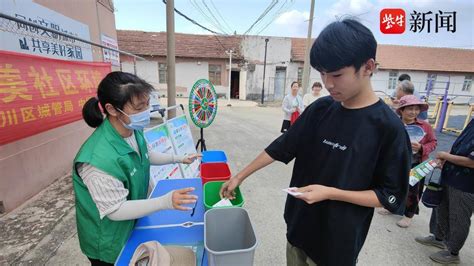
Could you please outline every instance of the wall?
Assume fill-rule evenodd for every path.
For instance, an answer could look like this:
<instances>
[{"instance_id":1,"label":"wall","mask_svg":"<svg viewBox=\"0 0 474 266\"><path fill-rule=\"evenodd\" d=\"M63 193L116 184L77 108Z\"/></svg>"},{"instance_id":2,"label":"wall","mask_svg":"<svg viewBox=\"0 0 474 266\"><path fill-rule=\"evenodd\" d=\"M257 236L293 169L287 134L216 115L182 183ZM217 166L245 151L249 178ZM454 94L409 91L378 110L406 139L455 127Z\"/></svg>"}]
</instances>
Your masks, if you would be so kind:
<instances>
[{"instance_id":1,"label":"wall","mask_svg":"<svg viewBox=\"0 0 474 266\"><path fill-rule=\"evenodd\" d=\"M73 158L85 139L91 134L92 130L82 120L32 136L15 142L0 146L0 199L3 203L7 212L18 206L42 190L58 178L69 172ZM100 33L104 33L111 37L116 39L115 22L114 14L94 0L68 1L46 0L38 0L34 2L88 25L92 42L100 42ZM93 54L94 61L102 61L102 49L95 49L99 51Z\"/></svg>"},{"instance_id":2,"label":"wall","mask_svg":"<svg viewBox=\"0 0 474 266\"><path fill-rule=\"evenodd\" d=\"M245 92L245 98L248 100L257 100L261 99L261 94L263 83L263 67L265 52L265 38L269 39L267 46L267 53L265 75L265 100L272 100L274 92L274 79L277 66L278 67L285 67L287 70L287 77L291 70L290 64L291 54L291 38L278 37L247 36L242 39L241 52L244 59L248 62L247 67L248 68ZM291 82L287 79L285 88L287 88ZM255 70L252 71L253 65L255 66Z\"/></svg>"},{"instance_id":3,"label":"wall","mask_svg":"<svg viewBox=\"0 0 474 266\"><path fill-rule=\"evenodd\" d=\"M416 71L394 70L383 70L379 70L372 78L372 82L374 90L383 91L391 95L395 90L389 90L388 87L389 73L392 71L398 72L398 76L402 74L406 74L410 75L413 84L415 88L415 92L423 96L426 92L427 81L428 73L433 73L437 74L436 82L433 85L432 89L432 93L437 94L444 94L447 85L448 79L450 83L448 94L464 95L469 96L474 96L474 90L472 87L470 91L462 91L462 89L465 78L470 73L458 73L436 72ZM474 75L472 73L469 75Z\"/></svg>"},{"instance_id":4,"label":"wall","mask_svg":"<svg viewBox=\"0 0 474 266\"><path fill-rule=\"evenodd\" d=\"M221 85L213 85L218 94L226 94L228 89L228 62L224 59L213 59L181 58L176 58L176 88L177 94L182 94L185 98L189 94L190 90L196 81L200 79L209 79L209 64L221 65ZM146 57L147 61L137 61L137 75L144 79L154 86L158 90L160 95L167 95L167 83L159 83L159 63L166 63L166 57ZM133 73L134 69L133 62L127 58L123 58L122 63L122 71ZM233 64L233 70L236 65Z\"/></svg>"}]
</instances>

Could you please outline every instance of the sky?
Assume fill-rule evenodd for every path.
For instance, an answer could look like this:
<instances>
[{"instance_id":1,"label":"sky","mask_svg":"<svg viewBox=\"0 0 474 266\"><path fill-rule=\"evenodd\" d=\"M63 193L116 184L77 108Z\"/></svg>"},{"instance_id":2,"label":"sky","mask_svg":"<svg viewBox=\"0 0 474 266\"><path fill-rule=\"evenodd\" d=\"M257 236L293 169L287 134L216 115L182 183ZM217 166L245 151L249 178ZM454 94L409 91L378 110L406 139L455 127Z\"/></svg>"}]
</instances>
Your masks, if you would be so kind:
<instances>
[{"instance_id":1,"label":"sky","mask_svg":"<svg viewBox=\"0 0 474 266\"><path fill-rule=\"evenodd\" d=\"M378 43L385 44L474 49L474 0L339 0L315 0L315 4L312 37L316 37L324 27L338 18L350 16L355 16L373 32ZM307 37L310 12L310 0L175 0L175 8L197 22L210 29L221 34L244 34L266 36L299 37ZM162 0L115 0L115 16L117 29L139 30L146 31L166 31L166 7ZM386 8L400 8L404 10L408 20L414 12L421 13L432 12L431 32L427 32L427 25L422 32L410 32L410 24L407 24L405 32L401 34L383 34L380 30L380 11ZM440 12L456 12L456 32L449 32L446 28L442 28L435 32L435 15ZM175 31L182 33L205 34L212 34L188 21L175 13ZM255 26L251 27L257 20L269 7L273 7Z\"/></svg>"}]
</instances>

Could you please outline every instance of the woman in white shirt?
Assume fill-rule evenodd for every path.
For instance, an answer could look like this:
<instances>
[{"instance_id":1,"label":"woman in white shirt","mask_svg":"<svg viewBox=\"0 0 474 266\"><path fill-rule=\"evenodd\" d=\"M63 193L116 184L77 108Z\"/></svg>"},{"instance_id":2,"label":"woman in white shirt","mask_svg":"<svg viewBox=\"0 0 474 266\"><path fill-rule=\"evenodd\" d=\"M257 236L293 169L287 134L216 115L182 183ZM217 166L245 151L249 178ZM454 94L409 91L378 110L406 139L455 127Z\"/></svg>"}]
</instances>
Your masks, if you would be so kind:
<instances>
[{"instance_id":1,"label":"woman in white shirt","mask_svg":"<svg viewBox=\"0 0 474 266\"><path fill-rule=\"evenodd\" d=\"M303 101L300 95L298 95L299 86L298 82L294 81L291 85L291 90L289 94L285 96L285 97L282 104L282 108L284 112L284 117L282 125L281 132L283 133L287 131L291 125L291 117L293 113L297 112L300 114L304 111Z\"/></svg>"},{"instance_id":2,"label":"woman in white shirt","mask_svg":"<svg viewBox=\"0 0 474 266\"><path fill-rule=\"evenodd\" d=\"M319 82L314 82L312 86L312 90L311 92L304 95L303 100L303 104L304 108L307 108L310 104L316 100L321 97L327 96L328 95L327 91L323 89L322 84Z\"/></svg>"}]
</instances>

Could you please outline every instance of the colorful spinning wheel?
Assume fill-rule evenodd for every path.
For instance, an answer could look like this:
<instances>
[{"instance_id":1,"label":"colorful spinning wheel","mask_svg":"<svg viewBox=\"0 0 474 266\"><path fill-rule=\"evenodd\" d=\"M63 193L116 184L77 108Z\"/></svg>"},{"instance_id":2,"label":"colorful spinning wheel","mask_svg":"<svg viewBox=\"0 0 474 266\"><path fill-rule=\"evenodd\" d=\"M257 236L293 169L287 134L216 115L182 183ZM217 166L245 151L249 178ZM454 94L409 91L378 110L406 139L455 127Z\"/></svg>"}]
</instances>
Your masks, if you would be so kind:
<instances>
[{"instance_id":1,"label":"colorful spinning wheel","mask_svg":"<svg viewBox=\"0 0 474 266\"><path fill-rule=\"evenodd\" d=\"M204 79L199 79L193 86L190 93L189 100L189 108L190 116L194 124L198 127L202 129L208 127L213 121L217 113L217 95L212 84L208 80Z\"/></svg>"}]
</instances>

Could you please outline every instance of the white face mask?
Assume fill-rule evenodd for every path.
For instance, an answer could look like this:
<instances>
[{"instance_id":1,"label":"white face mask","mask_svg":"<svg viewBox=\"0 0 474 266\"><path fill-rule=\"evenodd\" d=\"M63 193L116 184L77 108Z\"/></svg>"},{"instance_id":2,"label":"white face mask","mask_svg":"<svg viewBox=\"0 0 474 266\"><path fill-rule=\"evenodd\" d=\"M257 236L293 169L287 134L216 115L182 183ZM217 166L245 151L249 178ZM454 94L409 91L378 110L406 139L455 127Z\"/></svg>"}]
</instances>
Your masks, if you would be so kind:
<instances>
[{"instance_id":1,"label":"white face mask","mask_svg":"<svg viewBox=\"0 0 474 266\"><path fill-rule=\"evenodd\" d=\"M151 109L150 108L146 110L145 111L130 115L127 114L121 110L117 108L120 112L129 117L130 121L130 123L129 124L125 124L122 120L119 119L126 128L133 130L142 130L147 126L150 124L150 113Z\"/></svg>"}]
</instances>

